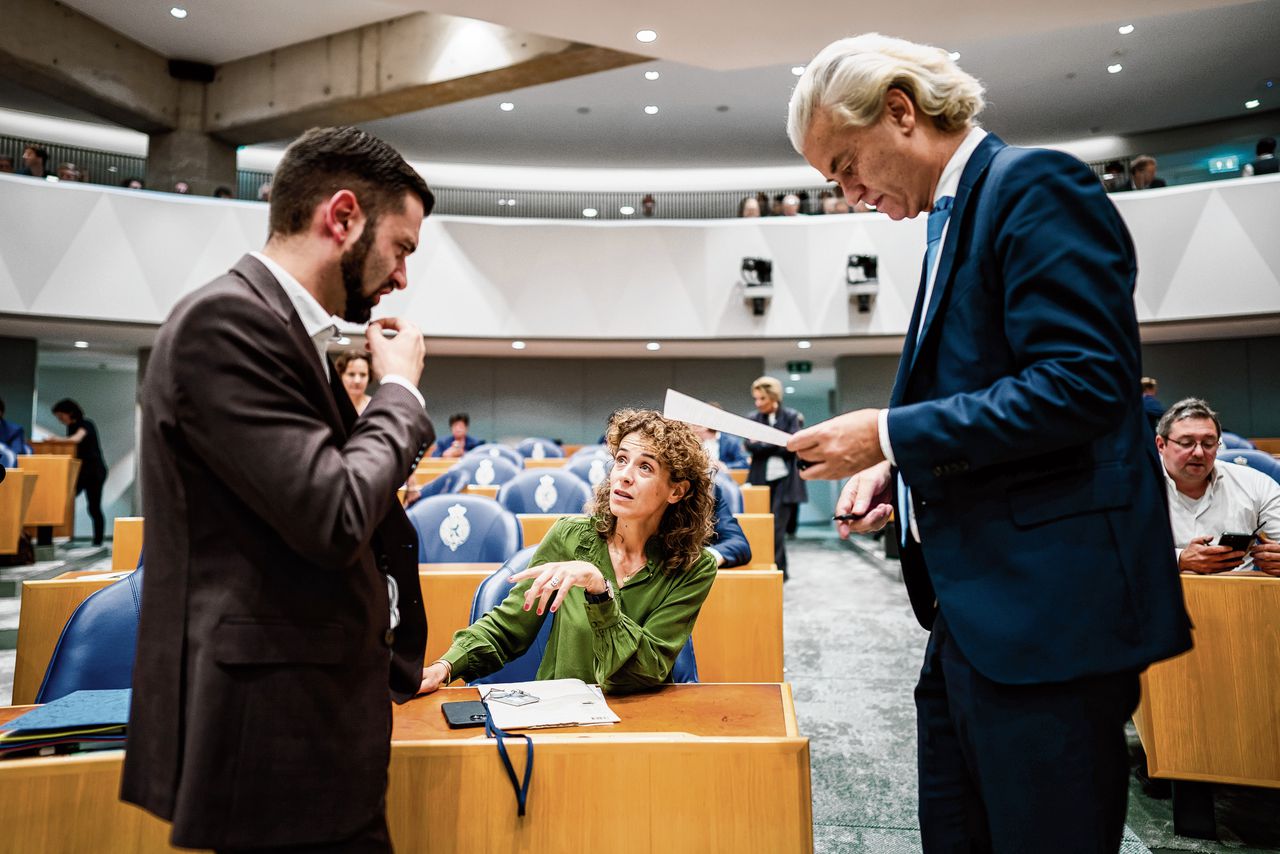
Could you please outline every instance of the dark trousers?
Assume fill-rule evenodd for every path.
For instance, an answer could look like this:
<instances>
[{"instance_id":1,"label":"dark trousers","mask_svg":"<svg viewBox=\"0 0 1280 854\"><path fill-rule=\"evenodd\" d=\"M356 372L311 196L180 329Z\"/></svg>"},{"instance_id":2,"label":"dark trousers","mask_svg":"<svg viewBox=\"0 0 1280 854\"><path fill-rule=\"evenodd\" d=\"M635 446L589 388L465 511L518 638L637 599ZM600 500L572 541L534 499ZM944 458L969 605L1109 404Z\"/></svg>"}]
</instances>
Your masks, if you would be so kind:
<instances>
[{"instance_id":1,"label":"dark trousers","mask_svg":"<svg viewBox=\"0 0 1280 854\"><path fill-rule=\"evenodd\" d=\"M1128 765L1124 725L1138 702L1138 674L1129 672L1042 685L1003 685L978 674L958 647L940 613L933 627L915 696L918 715L919 813L924 854L957 854L1033 852L1040 854L1114 854L1120 847L1127 805Z\"/></svg>"},{"instance_id":2,"label":"dark trousers","mask_svg":"<svg viewBox=\"0 0 1280 854\"><path fill-rule=\"evenodd\" d=\"M223 854L391 854L393 850L386 821L385 808L380 810L375 819L351 837L340 841L291 846L248 848L221 848L217 850ZM288 817L282 816L281 821L287 821Z\"/></svg>"},{"instance_id":3,"label":"dark trousers","mask_svg":"<svg viewBox=\"0 0 1280 854\"><path fill-rule=\"evenodd\" d=\"M783 487L786 480L778 480L767 483L770 489L770 506L773 516L774 538L774 562L784 574L784 580L789 579L786 549L786 537L789 521L796 513L798 505L783 501Z\"/></svg>"},{"instance_id":4,"label":"dark trousers","mask_svg":"<svg viewBox=\"0 0 1280 854\"><path fill-rule=\"evenodd\" d=\"M83 479L77 484L77 492L83 492L87 498L88 512L92 522L93 534L93 545L103 545L105 521L102 509L102 495L105 483L105 475Z\"/></svg>"}]
</instances>

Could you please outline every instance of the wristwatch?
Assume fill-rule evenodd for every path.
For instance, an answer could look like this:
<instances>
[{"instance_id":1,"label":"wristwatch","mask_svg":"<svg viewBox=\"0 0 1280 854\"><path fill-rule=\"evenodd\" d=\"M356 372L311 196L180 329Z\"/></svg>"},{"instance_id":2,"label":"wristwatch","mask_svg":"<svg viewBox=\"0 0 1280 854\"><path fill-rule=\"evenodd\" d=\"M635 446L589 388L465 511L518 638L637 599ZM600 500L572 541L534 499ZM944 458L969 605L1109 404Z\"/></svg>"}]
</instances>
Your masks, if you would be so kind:
<instances>
[{"instance_id":1,"label":"wristwatch","mask_svg":"<svg viewBox=\"0 0 1280 854\"><path fill-rule=\"evenodd\" d=\"M598 605L603 604L615 598L615 592L612 583L607 579L605 579L606 585L605 591L595 594L583 591L586 603Z\"/></svg>"}]
</instances>

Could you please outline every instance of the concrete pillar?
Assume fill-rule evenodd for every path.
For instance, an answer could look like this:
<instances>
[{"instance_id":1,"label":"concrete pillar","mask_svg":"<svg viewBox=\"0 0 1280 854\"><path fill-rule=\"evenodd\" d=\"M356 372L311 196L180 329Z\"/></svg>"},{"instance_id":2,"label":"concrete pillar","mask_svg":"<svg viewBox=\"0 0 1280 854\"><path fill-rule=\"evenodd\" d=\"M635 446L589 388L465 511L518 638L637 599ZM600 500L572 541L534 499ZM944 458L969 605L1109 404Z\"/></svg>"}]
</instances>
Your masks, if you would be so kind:
<instances>
[{"instance_id":1,"label":"concrete pillar","mask_svg":"<svg viewBox=\"0 0 1280 854\"><path fill-rule=\"evenodd\" d=\"M146 181L148 189L171 192L178 181L187 182L192 194L210 196L218 186L225 186L234 192L236 185L236 146L213 137L203 130L207 86L200 82L185 80L178 82L177 129L150 134Z\"/></svg>"},{"instance_id":2,"label":"concrete pillar","mask_svg":"<svg viewBox=\"0 0 1280 854\"><path fill-rule=\"evenodd\" d=\"M4 366L0 373L0 399L4 400L6 410L5 419L22 426L29 442L34 419L37 361L37 344L36 339L0 337L0 365Z\"/></svg>"}]
</instances>

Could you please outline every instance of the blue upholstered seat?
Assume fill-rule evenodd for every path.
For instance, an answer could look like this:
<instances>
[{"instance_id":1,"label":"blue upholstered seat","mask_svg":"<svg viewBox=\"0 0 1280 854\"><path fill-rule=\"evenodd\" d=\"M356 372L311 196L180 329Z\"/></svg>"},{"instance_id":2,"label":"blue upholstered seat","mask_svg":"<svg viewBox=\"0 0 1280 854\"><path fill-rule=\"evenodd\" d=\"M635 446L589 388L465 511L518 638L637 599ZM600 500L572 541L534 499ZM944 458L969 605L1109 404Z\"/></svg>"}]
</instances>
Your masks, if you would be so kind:
<instances>
[{"instance_id":1,"label":"blue upholstered seat","mask_svg":"<svg viewBox=\"0 0 1280 854\"><path fill-rule=\"evenodd\" d=\"M489 458L500 457L511 463L519 469L523 467L524 458L517 450L501 444L492 443L478 446L463 455L461 459L468 459L476 457L485 457Z\"/></svg>"},{"instance_id":2,"label":"blue upholstered seat","mask_svg":"<svg viewBox=\"0 0 1280 854\"><path fill-rule=\"evenodd\" d=\"M578 514L584 512L584 506L592 498L592 491L585 481L571 472L560 469L534 469L523 472L500 487L497 501L513 513L561 513Z\"/></svg>"},{"instance_id":3,"label":"blue upholstered seat","mask_svg":"<svg viewBox=\"0 0 1280 854\"><path fill-rule=\"evenodd\" d=\"M63 630L51 658L35 701L39 704L47 703L79 690L101 690L130 688L135 653L143 571L140 564L138 569L126 577L94 593L83 601L71 616Z\"/></svg>"},{"instance_id":4,"label":"blue upholstered seat","mask_svg":"<svg viewBox=\"0 0 1280 854\"><path fill-rule=\"evenodd\" d=\"M732 513L737 514L744 512L744 499L740 485L730 476L722 472L718 472L713 480L717 488L722 492L730 507Z\"/></svg>"},{"instance_id":5,"label":"blue upholstered seat","mask_svg":"<svg viewBox=\"0 0 1280 854\"><path fill-rule=\"evenodd\" d=\"M1224 449L1218 453L1218 459L1240 465L1245 465L1269 476L1280 484L1280 460L1276 459L1266 452L1254 449Z\"/></svg>"},{"instance_id":6,"label":"blue upholstered seat","mask_svg":"<svg viewBox=\"0 0 1280 854\"><path fill-rule=\"evenodd\" d=\"M523 439L517 446L516 450L526 458L560 458L565 455L562 448L549 439L537 437Z\"/></svg>"},{"instance_id":7,"label":"blue upholstered seat","mask_svg":"<svg viewBox=\"0 0 1280 854\"><path fill-rule=\"evenodd\" d=\"M504 456L478 456L464 456L451 470L462 470L468 474L470 484L479 486L500 485L513 478L523 470L523 459L518 463L513 463Z\"/></svg>"},{"instance_id":8,"label":"blue upholstered seat","mask_svg":"<svg viewBox=\"0 0 1280 854\"><path fill-rule=\"evenodd\" d=\"M582 457L601 456L611 459L612 456L607 445L603 444L595 444L591 445L585 445L581 447L569 457L575 460Z\"/></svg>"},{"instance_id":9,"label":"blue upholstered seat","mask_svg":"<svg viewBox=\"0 0 1280 854\"><path fill-rule=\"evenodd\" d=\"M455 466L442 474L424 486L420 490L418 500L435 495L459 493L463 491L470 481L471 473L468 469Z\"/></svg>"},{"instance_id":10,"label":"blue upholstered seat","mask_svg":"<svg viewBox=\"0 0 1280 854\"><path fill-rule=\"evenodd\" d=\"M563 469L578 477L594 489L599 482L606 479L613 464L612 458L607 455L594 455L574 456Z\"/></svg>"},{"instance_id":11,"label":"blue upholstered seat","mask_svg":"<svg viewBox=\"0 0 1280 854\"><path fill-rule=\"evenodd\" d=\"M441 494L422 499L406 511L419 537L418 559L419 563L477 563L506 561L522 547L522 532L516 516L491 499L483 496L463 494Z\"/></svg>"},{"instance_id":12,"label":"blue upholstered seat","mask_svg":"<svg viewBox=\"0 0 1280 854\"><path fill-rule=\"evenodd\" d=\"M1247 439L1237 434L1227 431L1223 431L1221 435L1222 444L1225 449L1255 449L1255 445Z\"/></svg>"}]
</instances>

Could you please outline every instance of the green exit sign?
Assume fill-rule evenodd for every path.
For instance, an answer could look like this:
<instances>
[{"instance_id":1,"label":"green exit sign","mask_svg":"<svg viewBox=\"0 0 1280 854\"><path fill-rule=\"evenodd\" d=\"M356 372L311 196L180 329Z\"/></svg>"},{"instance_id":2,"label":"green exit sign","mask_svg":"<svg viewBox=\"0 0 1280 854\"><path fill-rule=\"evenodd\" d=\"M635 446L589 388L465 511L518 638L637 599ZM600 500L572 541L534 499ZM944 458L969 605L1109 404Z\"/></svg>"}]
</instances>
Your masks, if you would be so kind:
<instances>
[{"instance_id":1,"label":"green exit sign","mask_svg":"<svg viewBox=\"0 0 1280 854\"><path fill-rule=\"evenodd\" d=\"M812 369L812 361L789 361L787 364L787 372L791 374L804 374L811 373Z\"/></svg>"}]
</instances>

